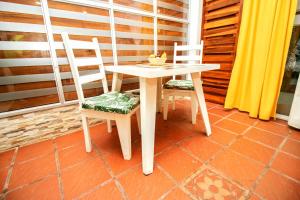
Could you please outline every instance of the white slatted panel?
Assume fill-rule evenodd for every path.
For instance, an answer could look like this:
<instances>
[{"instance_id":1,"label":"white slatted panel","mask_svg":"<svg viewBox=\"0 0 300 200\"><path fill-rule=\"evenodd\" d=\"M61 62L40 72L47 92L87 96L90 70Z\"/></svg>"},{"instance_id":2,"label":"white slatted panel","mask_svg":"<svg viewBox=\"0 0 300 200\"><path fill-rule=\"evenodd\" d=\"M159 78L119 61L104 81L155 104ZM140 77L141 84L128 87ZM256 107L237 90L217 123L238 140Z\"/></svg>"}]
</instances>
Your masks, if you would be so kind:
<instances>
[{"instance_id":1,"label":"white slatted panel","mask_svg":"<svg viewBox=\"0 0 300 200\"><path fill-rule=\"evenodd\" d=\"M199 56L177 56L176 59L178 61L200 61L201 59L201 57Z\"/></svg>"},{"instance_id":2,"label":"white slatted panel","mask_svg":"<svg viewBox=\"0 0 300 200\"><path fill-rule=\"evenodd\" d=\"M86 66L99 65L102 63L98 60L100 59L94 58L79 58L75 59L75 64L79 67Z\"/></svg>"},{"instance_id":3,"label":"white slatted panel","mask_svg":"<svg viewBox=\"0 0 300 200\"><path fill-rule=\"evenodd\" d=\"M0 101L22 100L25 103L27 98L34 98L49 95L56 95L55 84L51 84L51 88L47 88L46 84L40 88L37 84L44 82L51 83L55 82L55 78L52 71L51 62L49 55L49 45L46 39L46 32L42 16L43 14L38 0L16 1L9 2L0 0L0 12L9 14L12 21L0 20L0 30L7 40L0 41L0 49L3 53L0 59L0 70L4 76L0 76L0 85L6 87L0 95ZM112 53L111 34L109 23L110 19L107 10L98 8L90 8L82 5L89 4L92 6L101 6L108 9L109 5L107 1L96 1L92 0L86 1L67 1L74 4L64 4L57 1L48 0L50 13L55 41L54 45L58 56L58 62L63 72L60 72L63 83L68 83L63 86L65 92L74 92L74 85L69 85L71 76L71 72L65 71L68 64L63 45L58 35L66 31L71 35L71 39L83 39L90 42L92 37L97 37L99 41L102 57L104 63L113 63ZM119 63L136 62L146 62L148 55L154 51L153 41L154 37L153 32L153 9L152 0L134 0L122 1L114 0L116 7L115 12L123 12L123 15L115 15L116 29L118 57ZM185 43L186 39L182 36L187 34L187 25L177 26L172 23L158 23L158 29L167 32L158 36L159 41L159 51L173 51L170 41L176 41ZM174 2L159 0L158 20L167 19L173 21L187 23L187 19L183 17L175 18L179 15L173 15L172 12L178 12L187 13L187 0L178 0ZM80 47L83 58L78 59L78 65L84 70L80 72L84 76L96 70L84 67L97 64L93 59L85 58L85 54L91 49L96 48L87 42L85 43L73 43L75 48ZM16 91L11 90L16 84L33 84L30 90ZM94 83L88 83L83 87L87 90L99 88L99 85ZM25 57L32 51L34 56ZM125 80L124 82L132 83L135 81L129 81ZM38 102L43 104L48 102ZM78 2L81 6L76 5ZM147 19L147 15L151 20ZM168 30L171 34L167 34Z\"/></svg>"},{"instance_id":4,"label":"white slatted panel","mask_svg":"<svg viewBox=\"0 0 300 200\"><path fill-rule=\"evenodd\" d=\"M99 80L103 78L103 75L100 73L97 73L88 75L80 76L79 79L80 84L90 83L91 82Z\"/></svg>"}]
</instances>

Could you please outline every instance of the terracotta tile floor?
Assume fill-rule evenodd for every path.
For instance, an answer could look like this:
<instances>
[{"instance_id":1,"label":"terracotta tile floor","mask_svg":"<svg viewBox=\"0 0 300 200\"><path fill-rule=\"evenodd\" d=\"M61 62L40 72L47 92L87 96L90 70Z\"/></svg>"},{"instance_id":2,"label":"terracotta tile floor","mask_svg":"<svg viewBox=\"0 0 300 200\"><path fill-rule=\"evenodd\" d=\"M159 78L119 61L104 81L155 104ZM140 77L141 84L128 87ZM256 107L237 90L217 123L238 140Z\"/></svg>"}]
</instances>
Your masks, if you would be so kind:
<instances>
[{"instance_id":1,"label":"terracotta tile floor","mask_svg":"<svg viewBox=\"0 0 300 200\"><path fill-rule=\"evenodd\" d=\"M169 110L168 121L162 121L162 114L158 114L156 124L155 159L154 174L147 176L142 175L141 162L141 144L135 117L132 121L132 159L128 161L123 160L116 129L110 134L106 132L106 124L101 124L91 127L93 150L90 154L84 151L83 135L81 131L51 140L5 152L0 154L0 186L2 190L0 199L52 199L127 199L131 200L164 199L174 200L195 199L262 199L295 200L300 199L300 131L289 128L285 122L279 120L266 122L250 118L246 114L235 110L226 111L219 105L208 103L209 115L211 121L213 133L210 137L206 137L200 115L195 126L190 123L190 101L176 101L176 111Z\"/></svg>"}]
</instances>

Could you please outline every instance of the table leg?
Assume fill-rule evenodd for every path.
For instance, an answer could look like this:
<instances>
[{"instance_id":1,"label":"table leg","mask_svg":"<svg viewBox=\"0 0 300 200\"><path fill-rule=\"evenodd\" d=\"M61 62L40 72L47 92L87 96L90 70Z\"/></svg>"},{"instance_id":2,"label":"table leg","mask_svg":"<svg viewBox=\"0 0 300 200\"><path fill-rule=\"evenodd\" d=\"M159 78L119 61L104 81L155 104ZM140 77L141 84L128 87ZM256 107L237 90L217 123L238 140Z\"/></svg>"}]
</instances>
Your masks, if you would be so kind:
<instances>
[{"instance_id":1,"label":"table leg","mask_svg":"<svg viewBox=\"0 0 300 200\"><path fill-rule=\"evenodd\" d=\"M157 104L156 108L157 112L161 112L162 94L162 78L158 78L157 81Z\"/></svg>"},{"instance_id":2,"label":"table leg","mask_svg":"<svg viewBox=\"0 0 300 200\"><path fill-rule=\"evenodd\" d=\"M153 173L154 151L155 128L156 113L157 87L157 78L144 78L140 77L140 102L141 122L142 144L142 161L143 173L146 175Z\"/></svg>"},{"instance_id":3,"label":"table leg","mask_svg":"<svg viewBox=\"0 0 300 200\"><path fill-rule=\"evenodd\" d=\"M117 73L113 73L112 87L111 91L120 91L121 89L122 82L123 78L123 74Z\"/></svg>"},{"instance_id":4,"label":"table leg","mask_svg":"<svg viewBox=\"0 0 300 200\"><path fill-rule=\"evenodd\" d=\"M202 118L204 122L205 127L207 136L208 136L211 134L211 130L208 113L207 110L204 96L201 79L200 78L200 73L193 73L191 74L193 83L197 97L200 106Z\"/></svg>"}]
</instances>

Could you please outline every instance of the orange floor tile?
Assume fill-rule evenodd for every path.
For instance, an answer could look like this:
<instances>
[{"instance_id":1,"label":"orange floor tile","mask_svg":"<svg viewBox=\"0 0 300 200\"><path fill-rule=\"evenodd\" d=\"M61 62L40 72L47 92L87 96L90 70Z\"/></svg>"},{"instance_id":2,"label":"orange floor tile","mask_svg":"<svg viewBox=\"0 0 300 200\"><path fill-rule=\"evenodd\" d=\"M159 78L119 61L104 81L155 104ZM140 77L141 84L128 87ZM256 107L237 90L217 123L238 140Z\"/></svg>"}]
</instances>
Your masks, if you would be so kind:
<instances>
[{"instance_id":1,"label":"orange floor tile","mask_svg":"<svg viewBox=\"0 0 300 200\"><path fill-rule=\"evenodd\" d=\"M190 104L187 100L176 101L176 111L169 109L168 121L164 121L161 114L157 114L155 144L155 163L153 175L143 176L141 165L141 142L135 118L132 119L132 159L128 161L123 160L122 154L116 128L109 135L105 123L90 127L93 149L92 153L86 153L84 143L82 131L78 131L71 134L36 144L14 149L0 154L0 184L1 190L0 199L10 199L15 200L22 199L102 199L116 200L120 199L133 200L141 200L166 199L170 200L201 199L257 199L300 200L300 131L288 127L285 121L277 120L267 122L251 118L246 113L235 110L225 110L219 105L208 103L208 108L212 129L212 134L209 138L205 135L200 113L197 115L197 125L191 125Z\"/></svg>"}]
</instances>

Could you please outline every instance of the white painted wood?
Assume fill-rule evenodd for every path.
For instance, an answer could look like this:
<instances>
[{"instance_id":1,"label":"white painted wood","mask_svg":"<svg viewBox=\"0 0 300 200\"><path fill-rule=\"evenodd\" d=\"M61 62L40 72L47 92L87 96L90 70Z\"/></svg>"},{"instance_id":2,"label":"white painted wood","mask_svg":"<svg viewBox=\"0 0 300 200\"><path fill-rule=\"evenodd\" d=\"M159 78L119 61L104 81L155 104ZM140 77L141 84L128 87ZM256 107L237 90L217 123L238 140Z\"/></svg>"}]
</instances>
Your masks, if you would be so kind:
<instances>
[{"instance_id":1,"label":"white painted wood","mask_svg":"<svg viewBox=\"0 0 300 200\"><path fill-rule=\"evenodd\" d=\"M203 42L199 43L201 44L195 45L177 45L177 43L174 44L174 49L173 66L174 64L175 66L178 61L188 61L188 66L191 66L196 65L194 61L198 61L198 63L202 64L203 46ZM196 107L196 104L194 98L194 94L189 93L188 91L187 95L191 97L192 103L191 107L192 111L191 113L192 115L192 123L195 124L196 120L195 116L196 116L198 110ZM173 93L172 100L172 110L175 110L175 96L185 96L183 90L174 89L172 93ZM177 53L179 51L188 51L188 56L178 56ZM163 93L168 92L170 95L170 88L166 91L164 88ZM173 79L174 81L177 77L173 75ZM187 73L189 77L190 77L190 73ZM196 108L197 110L192 110Z\"/></svg>"},{"instance_id":2,"label":"white painted wood","mask_svg":"<svg viewBox=\"0 0 300 200\"><path fill-rule=\"evenodd\" d=\"M96 58L100 61L100 64L97 66L99 66L99 70L102 75L101 79L104 93L107 93L108 91L108 85L106 77L105 69L103 65L103 62L101 54L100 47L99 47L97 38L93 38L93 43L95 47ZM112 124L110 120L107 120L107 127L108 133L111 133L112 131Z\"/></svg>"},{"instance_id":3,"label":"white painted wood","mask_svg":"<svg viewBox=\"0 0 300 200\"><path fill-rule=\"evenodd\" d=\"M131 157L131 115L139 109L139 105L129 113L125 114L112 113L99 111L84 109L81 108L82 103L85 101L82 84L98 80L101 80L104 93L108 93L108 86L100 50L97 39L93 37L93 42L88 45L87 46L87 42L76 41L76 43L72 45L73 40L70 40L67 33L63 33L62 36L69 62L71 67L72 73L74 80L76 89L79 99L80 106L79 109L81 113L82 117L82 122L84 133L85 143L87 152L90 152L92 148L90 138L88 124L88 117L92 117L104 119L107 119L107 124L108 132L112 132L111 121L109 120L116 120L117 127L122 150L124 159L129 160ZM82 45L86 45L86 48L90 47L94 50L96 54L96 58L86 59L84 60L88 63L84 63L83 60L76 59L74 55L73 49L80 49ZM99 65L99 71L98 73L82 76L81 77L78 70L78 66L82 66L86 64L91 65Z\"/></svg>"},{"instance_id":4,"label":"white painted wood","mask_svg":"<svg viewBox=\"0 0 300 200\"><path fill-rule=\"evenodd\" d=\"M79 67L86 66L96 65L100 65L103 63L97 58L77 58L76 57L75 62L78 68Z\"/></svg>"},{"instance_id":5,"label":"white painted wood","mask_svg":"<svg viewBox=\"0 0 300 200\"><path fill-rule=\"evenodd\" d=\"M98 45L98 44L93 43L84 41L72 40L70 40L70 47L74 49L92 49L96 50L96 49Z\"/></svg>"},{"instance_id":6,"label":"white painted wood","mask_svg":"<svg viewBox=\"0 0 300 200\"><path fill-rule=\"evenodd\" d=\"M141 101L140 105L141 113L141 121L142 143L142 155L143 159L142 163L143 169L143 173L147 175L153 173L154 151L154 140L156 112L156 106L157 84L157 78L146 78L140 77L140 97Z\"/></svg>"},{"instance_id":7,"label":"white painted wood","mask_svg":"<svg viewBox=\"0 0 300 200\"><path fill-rule=\"evenodd\" d=\"M196 124L197 112L198 108L197 110L198 103L197 105L197 99L196 95L192 95L191 98L191 108L192 120L192 124Z\"/></svg>"},{"instance_id":8,"label":"white painted wood","mask_svg":"<svg viewBox=\"0 0 300 200\"><path fill-rule=\"evenodd\" d=\"M80 112L81 113L85 115L90 117L103 119L116 120L120 118L125 116L125 114L114 113L98 111L87 109L85 109L79 108ZM136 112L140 107L141 106L137 106L137 107L133 109L133 110L129 113L126 115L131 116L136 113Z\"/></svg>"},{"instance_id":9,"label":"white painted wood","mask_svg":"<svg viewBox=\"0 0 300 200\"><path fill-rule=\"evenodd\" d=\"M141 134L141 120L140 109L137 109L136 113L137 123L138 124L139 134Z\"/></svg>"},{"instance_id":10,"label":"white painted wood","mask_svg":"<svg viewBox=\"0 0 300 200\"><path fill-rule=\"evenodd\" d=\"M176 95L172 96L172 110L174 111L176 109L175 100L175 96Z\"/></svg>"},{"instance_id":11,"label":"white painted wood","mask_svg":"<svg viewBox=\"0 0 300 200\"><path fill-rule=\"evenodd\" d=\"M200 106L202 118L204 122L205 127L207 136L211 135L211 129L210 125L209 118L206 106L205 99L203 91L202 84L199 73L193 73L191 74L193 83L195 90L197 96L198 102Z\"/></svg>"},{"instance_id":12,"label":"white painted wood","mask_svg":"<svg viewBox=\"0 0 300 200\"><path fill-rule=\"evenodd\" d=\"M112 89L110 90L115 91L120 91L121 89L121 87L123 79L123 75L122 73L118 73L114 72L113 75Z\"/></svg>"},{"instance_id":13,"label":"white painted wood","mask_svg":"<svg viewBox=\"0 0 300 200\"><path fill-rule=\"evenodd\" d=\"M112 66L106 67L106 70L115 73L116 77L114 85L118 85L117 82L122 82L122 76L119 76L118 73L126 74L140 77L140 99L141 103L140 107L141 111L141 122L142 144L143 174L149 174L153 172L154 145L155 123L156 100L157 88L157 81L153 78L158 78L170 76L175 75L181 75L191 73L195 73L199 76L199 72L204 71L212 70L221 68L219 64L188 64L180 65L176 64L166 68L154 68L148 65L144 65L144 67L136 66L132 65ZM164 89L164 100L168 94L172 95L177 91L172 90L168 90ZM181 91L186 95L191 95L193 91Z\"/></svg>"},{"instance_id":14,"label":"white painted wood","mask_svg":"<svg viewBox=\"0 0 300 200\"><path fill-rule=\"evenodd\" d=\"M89 83L95 81L96 81L103 78L103 74L101 73L95 73L97 74L93 74L81 76L79 78L79 83L82 84Z\"/></svg>"},{"instance_id":15,"label":"white painted wood","mask_svg":"<svg viewBox=\"0 0 300 200\"><path fill-rule=\"evenodd\" d=\"M193 95L197 95L195 93L195 91L187 90L181 90L169 89L165 89L163 90L164 102L164 108L168 106L170 98L169 100L170 95L172 98L171 98L172 106L172 110L175 110L175 100L173 99L176 96L191 97L191 99ZM163 109L163 112L164 120L167 120L168 110L169 109ZM196 114L198 113L198 109L197 107L196 110ZM198 104L196 100L197 106L198 107Z\"/></svg>"},{"instance_id":16,"label":"white painted wood","mask_svg":"<svg viewBox=\"0 0 300 200\"><path fill-rule=\"evenodd\" d=\"M177 61L200 61L201 59L201 57L199 56L175 56L177 57Z\"/></svg>"},{"instance_id":17,"label":"white painted wood","mask_svg":"<svg viewBox=\"0 0 300 200\"><path fill-rule=\"evenodd\" d=\"M176 62L177 54L177 42L174 43L174 48L173 61L173 65L176 65L177 60ZM176 75L173 75L173 80L177 79L176 78Z\"/></svg>"},{"instance_id":18,"label":"white painted wood","mask_svg":"<svg viewBox=\"0 0 300 200\"><path fill-rule=\"evenodd\" d=\"M84 138L85 142L86 152L91 152L92 150L92 148L90 136L88 124L88 119L85 115L81 115L83 130L84 134Z\"/></svg>"},{"instance_id":19,"label":"white painted wood","mask_svg":"<svg viewBox=\"0 0 300 200\"><path fill-rule=\"evenodd\" d=\"M157 112L160 112L162 97L162 78L158 78L157 81L157 107L156 105Z\"/></svg>"},{"instance_id":20,"label":"white painted wood","mask_svg":"<svg viewBox=\"0 0 300 200\"><path fill-rule=\"evenodd\" d=\"M126 160L130 160L131 158L131 118L128 116L127 116L116 120L117 127L122 151L123 155L123 158Z\"/></svg>"},{"instance_id":21,"label":"white painted wood","mask_svg":"<svg viewBox=\"0 0 300 200\"><path fill-rule=\"evenodd\" d=\"M45 29L47 37L49 44L49 52L51 57L51 61L53 69L53 74L54 74L57 91L60 103L63 104L66 102L65 100L62 82L59 65L58 64L57 57L54 40L52 27L53 27L51 23L48 5L48 1L46 0L41 0L40 2L41 4L42 12L45 25Z\"/></svg>"},{"instance_id":22,"label":"white painted wood","mask_svg":"<svg viewBox=\"0 0 300 200\"><path fill-rule=\"evenodd\" d=\"M183 45L177 46L177 49L175 50L180 51L184 51L197 50L202 49L202 44L198 45Z\"/></svg>"},{"instance_id":23,"label":"white painted wood","mask_svg":"<svg viewBox=\"0 0 300 200\"><path fill-rule=\"evenodd\" d=\"M139 66L133 65L127 65L109 66L105 66L106 70L111 72L125 74L141 77L148 78L158 78L171 76L176 75L182 75L192 73L212 70L219 69L220 69L220 64L178 64L174 65L170 64L170 66L166 67L153 67L149 65L145 64L139 64Z\"/></svg>"},{"instance_id":24,"label":"white painted wood","mask_svg":"<svg viewBox=\"0 0 300 200\"><path fill-rule=\"evenodd\" d=\"M169 95L168 94L164 94L164 98L163 111L163 119L166 120L167 120L168 112L168 107L169 99Z\"/></svg>"},{"instance_id":25,"label":"white painted wood","mask_svg":"<svg viewBox=\"0 0 300 200\"><path fill-rule=\"evenodd\" d=\"M108 133L112 133L112 124L110 120L107 120L107 129Z\"/></svg>"},{"instance_id":26,"label":"white painted wood","mask_svg":"<svg viewBox=\"0 0 300 200\"><path fill-rule=\"evenodd\" d=\"M65 47L67 55L71 69L75 85L77 94L79 100L80 106L84 100L84 95L83 91L82 86L79 79L79 73L75 60L75 58L73 50L70 45L69 37L67 33L63 33L62 36L62 37Z\"/></svg>"}]
</instances>

